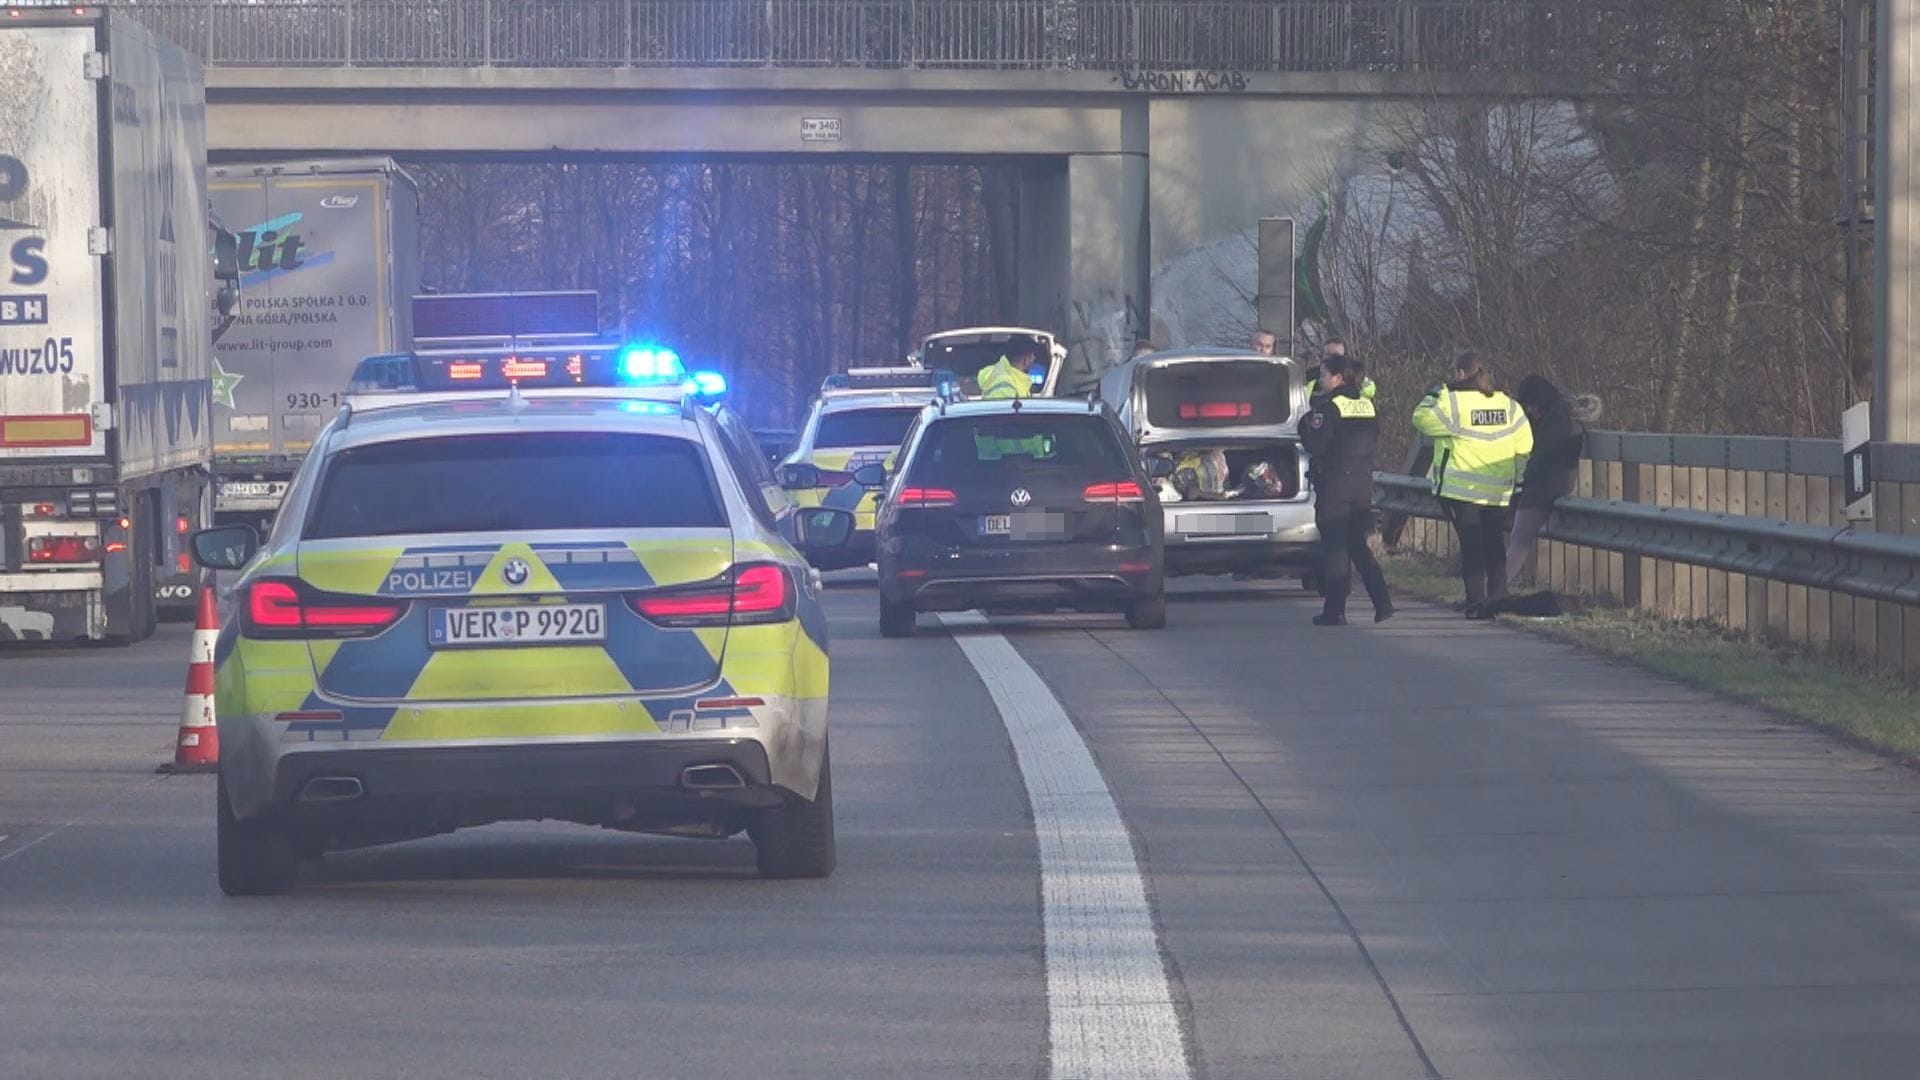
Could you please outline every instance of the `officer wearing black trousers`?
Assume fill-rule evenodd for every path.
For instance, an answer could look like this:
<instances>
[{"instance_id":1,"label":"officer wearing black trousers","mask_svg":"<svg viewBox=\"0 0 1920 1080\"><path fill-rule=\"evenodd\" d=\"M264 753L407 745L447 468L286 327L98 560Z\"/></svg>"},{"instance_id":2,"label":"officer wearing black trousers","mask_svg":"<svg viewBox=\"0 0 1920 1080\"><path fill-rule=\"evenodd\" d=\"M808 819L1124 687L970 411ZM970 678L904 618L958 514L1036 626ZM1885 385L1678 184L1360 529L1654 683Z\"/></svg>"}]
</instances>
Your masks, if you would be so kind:
<instances>
[{"instance_id":1,"label":"officer wearing black trousers","mask_svg":"<svg viewBox=\"0 0 1920 1080\"><path fill-rule=\"evenodd\" d=\"M1329 355L1322 360L1317 390L1300 424L1301 439L1310 457L1310 478L1314 486L1316 519L1324 562L1322 584L1324 610L1312 620L1318 626L1344 625L1352 572L1356 568L1374 607L1376 623L1395 614L1385 577L1367 542L1373 526L1372 479L1379 436L1378 420L1373 400L1363 395L1364 369L1358 358Z\"/></svg>"}]
</instances>

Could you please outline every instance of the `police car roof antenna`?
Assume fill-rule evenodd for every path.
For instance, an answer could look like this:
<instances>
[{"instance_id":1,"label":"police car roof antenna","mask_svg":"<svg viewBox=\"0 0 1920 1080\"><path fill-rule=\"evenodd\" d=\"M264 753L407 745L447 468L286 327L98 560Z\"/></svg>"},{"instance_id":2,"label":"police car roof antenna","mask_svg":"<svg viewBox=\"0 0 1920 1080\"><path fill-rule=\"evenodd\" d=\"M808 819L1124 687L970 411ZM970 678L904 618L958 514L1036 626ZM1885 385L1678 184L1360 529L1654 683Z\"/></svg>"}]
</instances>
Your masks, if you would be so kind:
<instances>
[{"instance_id":1,"label":"police car roof antenna","mask_svg":"<svg viewBox=\"0 0 1920 1080\"><path fill-rule=\"evenodd\" d=\"M1012 398L1012 410L1017 413L1022 410L1022 399L1018 397Z\"/></svg>"},{"instance_id":2,"label":"police car roof antenna","mask_svg":"<svg viewBox=\"0 0 1920 1080\"><path fill-rule=\"evenodd\" d=\"M521 411L526 407L527 401L521 392L517 382L511 382L510 386L507 405L510 411Z\"/></svg>"}]
</instances>

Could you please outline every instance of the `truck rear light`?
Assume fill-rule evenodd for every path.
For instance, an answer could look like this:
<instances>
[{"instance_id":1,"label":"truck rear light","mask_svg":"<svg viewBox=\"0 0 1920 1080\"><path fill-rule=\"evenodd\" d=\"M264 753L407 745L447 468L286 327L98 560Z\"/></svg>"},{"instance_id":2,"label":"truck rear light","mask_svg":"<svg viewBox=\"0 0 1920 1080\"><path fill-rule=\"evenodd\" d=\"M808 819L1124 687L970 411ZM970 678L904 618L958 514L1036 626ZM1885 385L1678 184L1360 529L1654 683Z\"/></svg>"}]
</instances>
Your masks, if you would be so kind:
<instances>
[{"instance_id":1,"label":"truck rear light","mask_svg":"<svg viewBox=\"0 0 1920 1080\"><path fill-rule=\"evenodd\" d=\"M74 564L100 561L101 555L101 546L98 538L77 536L44 536L28 538L27 543L28 562L34 564Z\"/></svg>"},{"instance_id":2,"label":"truck rear light","mask_svg":"<svg viewBox=\"0 0 1920 1080\"><path fill-rule=\"evenodd\" d=\"M53 517L56 509L54 504L45 502L33 504L32 508L32 515L36 517L47 518Z\"/></svg>"},{"instance_id":3,"label":"truck rear light","mask_svg":"<svg viewBox=\"0 0 1920 1080\"><path fill-rule=\"evenodd\" d=\"M192 569L192 564L191 557L188 553L182 552L176 556L176 574L185 575L191 573Z\"/></svg>"},{"instance_id":4,"label":"truck rear light","mask_svg":"<svg viewBox=\"0 0 1920 1080\"><path fill-rule=\"evenodd\" d=\"M792 619L797 601L793 581L782 567L772 564L751 564L737 568L730 579L630 596L629 605L640 615L661 626L683 628L779 623Z\"/></svg>"},{"instance_id":5,"label":"truck rear light","mask_svg":"<svg viewBox=\"0 0 1920 1080\"><path fill-rule=\"evenodd\" d=\"M407 609L407 604L366 597L338 596L315 593L292 580L268 578L250 584L246 598L244 628L251 637L262 638L313 636L339 638L364 637L379 633L398 621Z\"/></svg>"},{"instance_id":6,"label":"truck rear light","mask_svg":"<svg viewBox=\"0 0 1920 1080\"><path fill-rule=\"evenodd\" d=\"M177 535L184 536L190 532L191 528L191 523L189 518L185 516L180 516L176 518L175 529Z\"/></svg>"},{"instance_id":7,"label":"truck rear light","mask_svg":"<svg viewBox=\"0 0 1920 1080\"><path fill-rule=\"evenodd\" d=\"M905 487L900 491L896 505L928 508L949 507L957 505L957 495L952 490L933 487Z\"/></svg>"},{"instance_id":8,"label":"truck rear light","mask_svg":"<svg viewBox=\"0 0 1920 1080\"><path fill-rule=\"evenodd\" d=\"M1087 486L1083 493L1083 498L1090 502L1144 502L1144 495L1140 486L1136 481L1129 480L1112 483L1100 483Z\"/></svg>"}]
</instances>

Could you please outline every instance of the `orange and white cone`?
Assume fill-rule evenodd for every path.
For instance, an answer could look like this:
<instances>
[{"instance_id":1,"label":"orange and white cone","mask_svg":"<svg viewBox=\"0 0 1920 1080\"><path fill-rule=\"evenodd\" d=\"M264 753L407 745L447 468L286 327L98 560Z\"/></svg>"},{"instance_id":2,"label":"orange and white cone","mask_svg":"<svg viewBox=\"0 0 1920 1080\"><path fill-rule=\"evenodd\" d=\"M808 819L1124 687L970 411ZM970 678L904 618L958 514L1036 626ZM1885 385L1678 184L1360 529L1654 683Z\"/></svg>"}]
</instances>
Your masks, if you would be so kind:
<instances>
[{"instance_id":1,"label":"orange and white cone","mask_svg":"<svg viewBox=\"0 0 1920 1080\"><path fill-rule=\"evenodd\" d=\"M179 726L173 772L212 772L217 766L219 756L215 698L215 650L219 629L216 601L213 588L209 586L201 589L197 616L191 642L182 718Z\"/></svg>"}]
</instances>

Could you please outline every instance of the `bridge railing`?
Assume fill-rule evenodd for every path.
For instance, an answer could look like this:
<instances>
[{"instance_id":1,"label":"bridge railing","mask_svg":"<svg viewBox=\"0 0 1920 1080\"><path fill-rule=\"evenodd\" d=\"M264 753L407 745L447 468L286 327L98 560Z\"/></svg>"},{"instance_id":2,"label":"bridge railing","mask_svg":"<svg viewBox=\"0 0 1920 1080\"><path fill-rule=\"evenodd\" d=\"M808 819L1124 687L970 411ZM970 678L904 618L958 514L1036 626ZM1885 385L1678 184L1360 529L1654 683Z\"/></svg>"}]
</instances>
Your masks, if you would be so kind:
<instances>
[{"instance_id":1,"label":"bridge railing","mask_svg":"<svg viewBox=\"0 0 1920 1080\"><path fill-rule=\"evenodd\" d=\"M1627 7L1645 0L112 0L215 66L593 67L597 66L939 68L1222 72L1305 71L1547 72L1601 49L1623 31Z\"/></svg>"},{"instance_id":2,"label":"bridge railing","mask_svg":"<svg viewBox=\"0 0 1920 1080\"><path fill-rule=\"evenodd\" d=\"M1533 579L1555 590L1595 595L1671 618L1712 622L1740 633L1861 659L1906 676L1920 676L1920 447L1877 444L1872 449L1875 520L1853 524L1845 519L1840 446L1835 440L1594 432L1573 493L1557 510L1534 556ZM1399 547L1453 559L1458 545L1421 481L1377 476L1376 503L1389 512L1414 516L1399 532Z\"/></svg>"}]
</instances>

